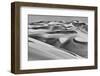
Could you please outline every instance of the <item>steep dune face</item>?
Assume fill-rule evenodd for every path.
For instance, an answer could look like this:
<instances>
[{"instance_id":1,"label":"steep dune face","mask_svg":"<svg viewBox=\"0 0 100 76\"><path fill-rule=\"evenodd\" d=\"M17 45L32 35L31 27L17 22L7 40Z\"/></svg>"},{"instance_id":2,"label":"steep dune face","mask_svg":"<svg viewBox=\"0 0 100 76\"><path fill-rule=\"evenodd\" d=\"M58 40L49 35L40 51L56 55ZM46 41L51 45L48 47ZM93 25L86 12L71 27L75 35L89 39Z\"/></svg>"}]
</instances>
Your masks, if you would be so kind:
<instances>
[{"instance_id":1,"label":"steep dune face","mask_svg":"<svg viewBox=\"0 0 100 76\"><path fill-rule=\"evenodd\" d=\"M76 23L72 22L72 23L74 27L73 27L77 33L78 34L74 37L71 37L68 41L61 45L61 47L71 51L83 57L87 58L88 56L88 25L87 25L84 23Z\"/></svg>"},{"instance_id":2,"label":"steep dune face","mask_svg":"<svg viewBox=\"0 0 100 76\"><path fill-rule=\"evenodd\" d=\"M73 36L72 39L71 37L68 41L61 45L61 48L63 48L75 53L85 58L89 57L88 56L88 43L86 42L81 42L74 40Z\"/></svg>"},{"instance_id":3,"label":"steep dune face","mask_svg":"<svg viewBox=\"0 0 100 76\"><path fill-rule=\"evenodd\" d=\"M29 38L30 41L33 41L31 42L29 42L29 50L28 48L29 52L28 55L29 53L29 60L33 60L31 59L36 60L38 59L43 60L48 60L61 59L77 59L78 57L82 58L79 56L74 54L74 55L70 53L67 52L67 50L65 51L62 50L54 47L54 46L49 45L45 43L39 41L35 39Z\"/></svg>"}]
</instances>

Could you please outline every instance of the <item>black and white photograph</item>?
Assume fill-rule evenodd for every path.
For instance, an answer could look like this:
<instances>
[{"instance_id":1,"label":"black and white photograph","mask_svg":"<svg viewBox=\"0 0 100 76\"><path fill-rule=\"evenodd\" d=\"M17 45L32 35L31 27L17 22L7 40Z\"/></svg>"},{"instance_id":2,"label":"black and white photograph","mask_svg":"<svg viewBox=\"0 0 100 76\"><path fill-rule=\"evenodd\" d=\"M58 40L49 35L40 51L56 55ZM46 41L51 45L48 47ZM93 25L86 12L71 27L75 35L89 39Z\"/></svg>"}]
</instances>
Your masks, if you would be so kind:
<instances>
[{"instance_id":1,"label":"black and white photograph","mask_svg":"<svg viewBox=\"0 0 100 76\"><path fill-rule=\"evenodd\" d=\"M88 58L88 17L76 16L64 16L48 15L40 15L28 14L28 45L28 59L29 61L36 60L49 60L66 59L79 59Z\"/></svg>"},{"instance_id":2,"label":"black and white photograph","mask_svg":"<svg viewBox=\"0 0 100 76\"><path fill-rule=\"evenodd\" d=\"M80 70L93 69L97 69L97 22L97 7L89 6L68 5L51 4L43 3L38 3L20 2L15 2L11 4L11 13L12 11L11 20L11 31L12 29L11 36L12 39L11 44L11 69L12 73L20 74L27 73L37 73L48 72L67 71Z\"/></svg>"}]
</instances>

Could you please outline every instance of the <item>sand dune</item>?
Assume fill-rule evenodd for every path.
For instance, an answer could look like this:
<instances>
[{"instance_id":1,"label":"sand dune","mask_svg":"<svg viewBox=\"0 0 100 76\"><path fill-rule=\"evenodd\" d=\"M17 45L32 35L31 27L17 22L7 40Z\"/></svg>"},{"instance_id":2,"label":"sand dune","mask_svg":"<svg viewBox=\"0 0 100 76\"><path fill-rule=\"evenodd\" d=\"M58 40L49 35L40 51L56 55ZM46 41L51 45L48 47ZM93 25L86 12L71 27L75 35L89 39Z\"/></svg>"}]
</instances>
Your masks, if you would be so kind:
<instances>
[{"instance_id":1,"label":"sand dune","mask_svg":"<svg viewBox=\"0 0 100 76\"><path fill-rule=\"evenodd\" d=\"M60 49L56 48L55 47L48 44L42 42L35 39L30 38L28 39L33 42L29 42L29 46L28 44L29 50L28 48L29 52L29 60L47 60L50 59L48 60L53 59L74 59L81 58L79 56L75 56L71 54Z\"/></svg>"}]
</instances>

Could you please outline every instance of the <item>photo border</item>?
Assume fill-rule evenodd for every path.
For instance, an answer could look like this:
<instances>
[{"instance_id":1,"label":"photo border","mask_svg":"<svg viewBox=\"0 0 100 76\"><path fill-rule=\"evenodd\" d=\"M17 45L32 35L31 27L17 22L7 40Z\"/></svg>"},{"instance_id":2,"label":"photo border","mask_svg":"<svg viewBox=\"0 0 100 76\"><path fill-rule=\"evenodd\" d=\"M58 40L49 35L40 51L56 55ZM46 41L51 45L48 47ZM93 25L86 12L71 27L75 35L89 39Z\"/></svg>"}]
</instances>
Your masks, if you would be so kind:
<instances>
[{"instance_id":1,"label":"photo border","mask_svg":"<svg viewBox=\"0 0 100 76\"><path fill-rule=\"evenodd\" d=\"M93 69L97 69L97 32L98 34L97 27L97 7L95 6L96 7L92 6L83 6L77 5L79 6L75 5L67 5L55 4L39 3L23 2L14 2L12 3L11 4L11 72L17 74L32 73L48 72L64 71L80 70ZM94 30L94 35L95 33L94 40L94 49L95 53L94 54L95 56L94 61L94 65L92 66L88 66L72 67L68 67L56 68L52 68L38 69L34 69L20 70L20 7L23 7L21 6L34 7L38 7L53 8L68 9L72 9L87 10L93 10L95 14L93 15L95 16L94 19L94 27L95 25Z\"/></svg>"}]
</instances>

